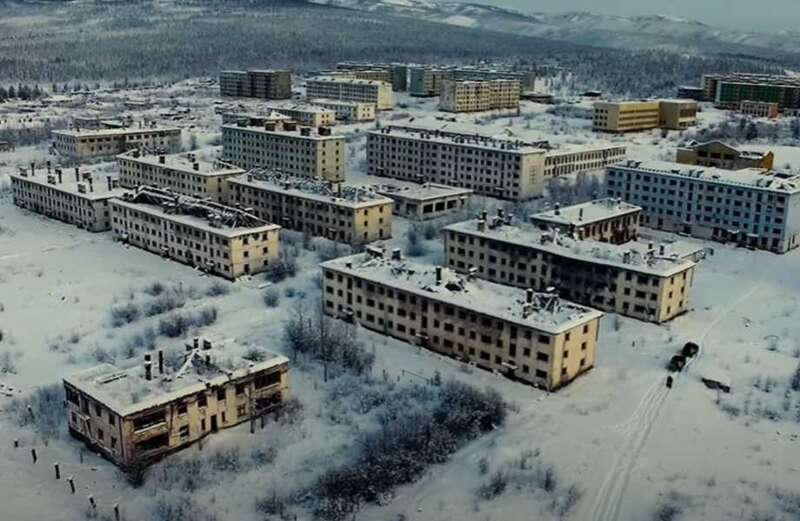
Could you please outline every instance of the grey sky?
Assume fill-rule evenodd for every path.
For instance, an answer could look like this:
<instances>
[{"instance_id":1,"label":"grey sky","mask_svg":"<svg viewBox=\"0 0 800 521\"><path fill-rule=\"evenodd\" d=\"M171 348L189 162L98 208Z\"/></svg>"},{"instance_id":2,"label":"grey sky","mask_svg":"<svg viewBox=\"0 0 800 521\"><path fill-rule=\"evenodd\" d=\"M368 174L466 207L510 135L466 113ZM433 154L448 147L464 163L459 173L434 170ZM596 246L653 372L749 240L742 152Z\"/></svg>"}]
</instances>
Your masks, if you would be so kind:
<instances>
[{"instance_id":1,"label":"grey sky","mask_svg":"<svg viewBox=\"0 0 800 521\"><path fill-rule=\"evenodd\" d=\"M471 0L477 3L484 3L513 8L527 12L560 12L581 10L606 14L632 16L637 15L662 14L695 19L714 26L766 32L771 30L800 29L800 0Z\"/></svg>"}]
</instances>

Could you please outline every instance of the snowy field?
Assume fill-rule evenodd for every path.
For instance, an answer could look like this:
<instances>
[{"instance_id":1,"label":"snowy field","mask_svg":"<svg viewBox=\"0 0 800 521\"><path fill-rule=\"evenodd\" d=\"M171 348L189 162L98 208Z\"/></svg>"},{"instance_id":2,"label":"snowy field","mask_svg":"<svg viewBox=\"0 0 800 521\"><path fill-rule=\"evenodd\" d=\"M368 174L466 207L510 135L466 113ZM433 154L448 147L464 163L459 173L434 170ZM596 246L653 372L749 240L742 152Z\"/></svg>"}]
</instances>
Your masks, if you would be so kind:
<instances>
[{"instance_id":1,"label":"snowy field","mask_svg":"<svg viewBox=\"0 0 800 521\"><path fill-rule=\"evenodd\" d=\"M366 505L357 520L419 520L518 521L564 519L597 521L667 519L742 520L797 520L800 510L800 393L789 389L790 378L800 362L800 252L778 256L706 242L713 252L699 267L691 296L691 312L662 326L610 315L603 318L595 369L555 395L542 392L362 329L357 338L375 354L374 386L423 384L437 375L495 389L513 406L505 425L467 445L445 463L431 467L417 483L402 487L382 506ZM18 427L8 409L13 399L99 361L111 359L121 365L140 363L141 354L128 358L137 338L153 328L155 345L169 349L185 341L157 334L160 314L114 328L109 309L132 302L145 307L151 299L146 289L157 281L185 296L182 313L214 307L219 315L215 323L189 333L234 339L244 349L257 347L289 355L282 339L284 325L298 302L312 303L319 297L317 264L321 253L296 246L299 274L272 286L280 295L277 307L264 306L264 278L256 277L231 283L207 278L190 268L114 242L109 233L93 234L14 208L7 193L0 197L0 416L0 520L33 521L48 519L112 519L111 506L118 502L125 520L258 520L270 517L256 509L257 501L308 486L321 472L344 461L356 448L360 433L374 425L375 414L355 407L371 390L344 377L324 383L319 366L304 362L291 367L291 391L304 408L292 421L275 419L251 435L247 425L221 432L153 467L142 487L133 489L115 467L66 436L45 441L30 429ZM485 116L459 116L456 125L481 120L484 131L563 143L595 140L588 120L557 117L546 112L547 106L526 104L521 116L484 121ZM628 141L634 158L672 155L678 138L655 132L623 137L600 136L601 140ZM195 100L191 122L182 122L202 146L213 144L219 123L211 95ZM408 123L436 122L435 101L399 98L407 107L382 115L382 123ZM699 343L703 351L667 390L665 364L687 340ZM349 163L351 179L366 180L360 151L371 123L336 130L351 134ZM46 146L38 145L0 156L0 188L16 166L47 157ZM489 499L478 492L498 471L509 477L509 486ZM724 395L705 388L700 378L718 374L730 380L733 392ZM175 87L172 93L154 93L152 97L189 105L192 89ZM390 247L405 247L409 223L397 218ZM797 149L776 147L777 163L800 167ZM185 482L197 459L211 460L210 474ZM441 259L441 243L437 239L424 241L428 261ZM722 117L709 109L700 115L706 124ZM73 476L79 491L73 496L63 476ZM52 464L61 463L62 480L54 480ZM548 471L553 475L549 487L536 485ZM88 494L98 502L97 513L89 509ZM30 448L36 447L40 461L32 465ZM562 514L560 508L567 501L575 503Z\"/></svg>"}]
</instances>

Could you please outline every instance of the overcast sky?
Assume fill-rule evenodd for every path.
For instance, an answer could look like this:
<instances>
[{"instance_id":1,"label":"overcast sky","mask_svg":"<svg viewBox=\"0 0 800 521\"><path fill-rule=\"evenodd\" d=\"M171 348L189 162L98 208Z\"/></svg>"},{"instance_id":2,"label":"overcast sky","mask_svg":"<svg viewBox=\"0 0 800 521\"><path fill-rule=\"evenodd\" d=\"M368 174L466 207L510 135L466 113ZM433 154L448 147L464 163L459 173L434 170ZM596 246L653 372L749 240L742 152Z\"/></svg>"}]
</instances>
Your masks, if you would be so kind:
<instances>
[{"instance_id":1,"label":"overcast sky","mask_svg":"<svg viewBox=\"0 0 800 521\"><path fill-rule=\"evenodd\" d=\"M699 20L710 25L748 30L767 31L778 29L800 29L800 0L462 0L514 8L526 12L559 12L580 10L615 15L636 15L663 14Z\"/></svg>"}]
</instances>

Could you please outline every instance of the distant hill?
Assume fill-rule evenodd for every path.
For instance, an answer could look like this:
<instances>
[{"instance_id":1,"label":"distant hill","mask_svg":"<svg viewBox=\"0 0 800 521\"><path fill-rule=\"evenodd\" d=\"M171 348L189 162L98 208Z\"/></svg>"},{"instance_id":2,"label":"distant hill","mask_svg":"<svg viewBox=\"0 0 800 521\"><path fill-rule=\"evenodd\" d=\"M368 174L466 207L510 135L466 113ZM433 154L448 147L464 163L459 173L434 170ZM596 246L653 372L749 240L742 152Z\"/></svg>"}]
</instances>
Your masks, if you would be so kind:
<instances>
[{"instance_id":1,"label":"distant hill","mask_svg":"<svg viewBox=\"0 0 800 521\"><path fill-rule=\"evenodd\" d=\"M496 31L589 45L622 49L659 49L682 52L738 54L771 57L775 56L800 55L800 32L782 31L771 33L748 32L716 28L693 20L661 15L629 17L603 15L585 12L571 12L558 14L528 13L480 4L426 0L308 0L317 4L333 5L366 12L409 17L457 26Z\"/></svg>"}]
</instances>

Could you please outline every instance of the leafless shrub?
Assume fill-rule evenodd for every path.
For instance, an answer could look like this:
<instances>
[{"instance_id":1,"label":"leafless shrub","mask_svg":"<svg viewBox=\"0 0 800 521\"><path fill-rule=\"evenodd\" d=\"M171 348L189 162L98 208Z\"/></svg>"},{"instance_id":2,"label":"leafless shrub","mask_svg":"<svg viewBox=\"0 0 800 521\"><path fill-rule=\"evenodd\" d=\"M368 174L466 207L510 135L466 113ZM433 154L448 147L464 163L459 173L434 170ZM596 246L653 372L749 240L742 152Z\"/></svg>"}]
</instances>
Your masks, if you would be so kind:
<instances>
[{"instance_id":1,"label":"leafless shrub","mask_svg":"<svg viewBox=\"0 0 800 521\"><path fill-rule=\"evenodd\" d=\"M140 316L141 312L138 306L132 302L123 304L112 307L110 311L111 317L111 323L113 327L121 327L137 320Z\"/></svg>"}]
</instances>

